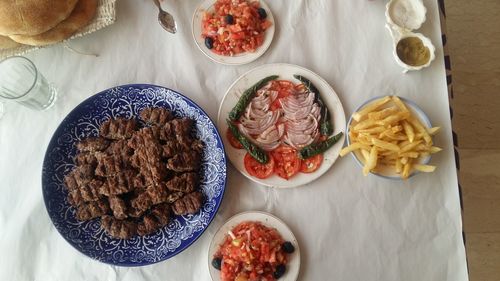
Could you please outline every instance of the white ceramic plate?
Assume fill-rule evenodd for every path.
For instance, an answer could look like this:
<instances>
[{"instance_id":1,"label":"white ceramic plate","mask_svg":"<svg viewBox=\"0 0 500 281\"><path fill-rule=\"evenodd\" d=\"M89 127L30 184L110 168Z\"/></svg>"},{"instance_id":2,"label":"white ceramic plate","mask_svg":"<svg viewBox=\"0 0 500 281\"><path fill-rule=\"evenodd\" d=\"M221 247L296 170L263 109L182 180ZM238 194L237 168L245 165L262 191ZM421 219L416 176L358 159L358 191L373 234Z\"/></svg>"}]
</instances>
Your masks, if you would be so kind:
<instances>
[{"instance_id":1,"label":"white ceramic plate","mask_svg":"<svg viewBox=\"0 0 500 281\"><path fill-rule=\"evenodd\" d=\"M405 104L414 116L418 118L422 123L424 125L428 128L432 127L431 123L428 117L422 109L414 102L403 97L399 97ZM400 180L402 179L400 175L396 173L393 167L387 166L379 166L377 173L371 172L371 174L385 178L389 179ZM354 158L362 169L364 165L360 160L362 157L361 152L357 151L351 153ZM353 112L357 112L373 101L385 97L383 96L379 96L370 99L365 102ZM418 162L421 164L427 164L430 162L431 156L418 158ZM351 116L347 125L347 135L349 135L349 128L352 124L354 125L358 123ZM393 105L392 101L380 108L385 108ZM414 170L409 177L411 177L419 172ZM347 144L351 145L350 139L348 136L347 140Z\"/></svg>"},{"instance_id":2,"label":"white ceramic plate","mask_svg":"<svg viewBox=\"0 0 500 281\"><path fill-rule=\"evenodd\" d=\"M242 92L247 89L260 80L271 75L279 75L279 79L284 79L299 83L293 76L295 73L301 75L309 79L319 90L322 98L327 106L331 115L333 121L334 131L334 135L344 130L346 121L344 111L339 98L335 92L326 81L312 71L299 66L279 63L263 65L247 72L235 81L230 87L226 93L219 110L217 123L219 130L223 136L226 152L231 162L243 175L256 182L266 186L285 188L301 186L311 182L319 177L327 171L333 164L337 158L344 142L345 135L332 147L323 154L324 160L322 164L318 170L309 174L299 173L288 180L278 177L276 174L266 179L258 179L248 174L244 166L244 157L247 150L232 147L226 137L227 126L226 119L229 113L237 102Z\"/></svg>"},{"instance_id":3,"label":"white ceramic plate","mask_svg":"<svg viewBox=\"0 0 500 281\"><path fill-rule=\"evenodd\" d=\"M210 275L213 281L220 281L220 271L214 268L211 264L212 259L219 246L224 240L225 235L230 230L240 223L246 221L258 221L266 226L275 228L281 235L285 241L289 241L294 245L295 249L293 253L288 255L288 263L286 266L286 273L278 280L283 281L293 281L297 280L300 268L300 251L298 242L292 232L284 222L275 216L268 213L256 211L251 211L238 214L230 218L215 234L210 244L208 254L208 266Z\"/></svg>"},{"instance_id":4,"label":"white ceramic plate","mask_svg":"<svg viewBox=\"0 0 500 281\"><path fill-rule=\"evenodd\" d=\"M197 8L194 13L192 21L192 32L194 40L199 49L209 58L218 63L229 65L241 65L249 63L255 60L264 54L269 47L273 39L275 31L275 22L271 11L268 5L262 0L259 1L262 8L266 10L267 14L267 18L273 25L267 29L265 33L265 38L263 44L253 53L243 53L233 56L222 56L215 53L206 47L202 35L202 25L203 13L206 11L213 11L213 6L216 0L203 0Z\"/></svg>"}]
</instances>

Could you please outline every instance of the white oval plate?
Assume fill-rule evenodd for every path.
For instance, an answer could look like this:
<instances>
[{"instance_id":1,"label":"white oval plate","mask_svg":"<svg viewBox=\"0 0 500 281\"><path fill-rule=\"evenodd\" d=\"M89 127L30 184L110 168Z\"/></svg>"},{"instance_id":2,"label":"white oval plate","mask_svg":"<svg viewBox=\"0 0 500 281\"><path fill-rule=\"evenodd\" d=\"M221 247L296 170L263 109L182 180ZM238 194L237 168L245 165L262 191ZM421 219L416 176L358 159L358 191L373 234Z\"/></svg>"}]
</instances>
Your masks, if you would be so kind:
<instances>
[{"instance_id":1,"label":"white oval plate","mask_svg":"<svg viewBox=\"0 0 500 281\"><path fill-rule=\"evenodd\" d=\"M299 83L293 76L295 73L301 75L309 79L318 89L333 119L334 135L344 130L346 121L344 110L338 96L328 83L323 79L312 71L296 65L279 63L277 64L268 64L255 68L244 74L233 83L227 91L219 109L217 125L221 133L227 154L232 164L246 177L256 182L266 186L285 188L295 187L307 184L313 181L322 175L331 167L338 157L340 151L344 142L345 135L332 147L323 154L324 160L322 164L318 170L310 174L300 173L287 180L274 175L266 179L259 179L248 174L244 166L244 158L246 150L233 148L226 137L227 124L225 120L243 92L260 80L271 75L279 75L279 79L284 79Z\"/></svg>"},{"instance_id":2,"label":"white oval plate","mask_svg":"<svg viewBox=\"0 0 500 281\"><path fill-rule=\"evenodd\" d=\"M255 211L250 211L246 212L240 213L230 218L215 234L210 244L208 254L208 266L210 275L213 281L220 281L220 271L214 268L211 264L212 258L217 251L219 246L223 242L226 233L240 223L246 221L256 221L260 222L266 226L275 228L280 234L285 241L289 241L294 245L295 249L293 253L288 255L288 263L286 266L286 273L278 280L283 281L293 281L297 280L300 268L300 251L298 242L290 229L283 221L271 214L265 212Z\"/></svg>"},{"instance_id":3,"label":"white oval plate","mask_svg":"<svg viewBox=\"0 0 500 281\"><path fill-rule=\"evenodd\" d=\"M405 104L414 116L418 118L422 123L424 125L428 128L432 127L430 120L423 110L414 102L405 98L398 96ZM371 172L370 173L377 176L388 179L398 180L402 180L401 176L396 173L394 169L388 166L381 166L381 168L377 173ZM362 169L365 165L360 160L362 156L360 151L356 151L351 153L354 158ZM383 96L380 96L369 99L357 108L354 112L357 112L373 101L385 97ZM348 136L349 134L349 130L351 123L354 125L358 123L353 119L351 114L346 130ZM427 164L430 162L431 156L426 157L418 159L420 164ZM410 178L414 175L419 172L414 170L409 176ZM347 137L347 145L351 144L349 137ZM384 108L392 104L390 103L380 108Z\"/></svg>"},{"instance_id":4,"label":"white oval plate","mask_svg":"<svg viewBox=\"0 0 500 281\"><path fill-rule=\"evenodd\" d=\"M273 39L275 31L275 21L269 6L262 0L259 1L262 8L266 10L267 14L267 18L273 25L267 29L265 33L265 38L263 44L253 53L248 52L239 54L234 56L223 56L215 53L206 47L202 35L202 26L203 12L213 10L213 6L216 0L203 0L195 11L192 20L192 34L195 42L198 47L207 57L216 62L227 65L241 65L249 63L255 60L264 54L269 47Z\"/></svg>"}]
</instances>

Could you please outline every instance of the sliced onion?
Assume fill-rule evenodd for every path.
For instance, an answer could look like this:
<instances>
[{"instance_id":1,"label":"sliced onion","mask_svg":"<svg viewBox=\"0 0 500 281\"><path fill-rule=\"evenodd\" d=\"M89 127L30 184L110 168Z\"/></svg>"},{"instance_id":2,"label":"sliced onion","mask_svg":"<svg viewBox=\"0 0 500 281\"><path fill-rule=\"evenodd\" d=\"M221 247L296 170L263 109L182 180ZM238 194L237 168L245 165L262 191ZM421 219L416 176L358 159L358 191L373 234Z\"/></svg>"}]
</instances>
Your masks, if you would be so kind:
<instances>
[{"instance_id":1,"label":"sliced onion","mask_svg":"<svg viewBox=\"0 0 500 281\"><path fill-rule=\"evenodd\" d=\"M270 151L278 147L281 143L281 139L283 135L284 131L283 127L284 127L281 123L280 125L271 127L265 131L255 139L255 143L265 150Z\"/></svg>"},{"instance_id":2,"label":"sliced onion","mask_svg":"<svg viewBox=\"0 0 500 281\"><path fill-rule=\"evenodd\" d=\"M253 119L242 118L241 121L240 125L244 126L248 132L250 134L255 135L259 135L269 128L270 127L276 124L280 116L280 112L278 111L268 111L264 116Z\"/></svg>"},{"instance_id":3,"label":"sliced onion","mask_svg":"<svg viewBox=\"0 0 500 281\"><path fill-rule=\"evenodd\" d=\"M281 105L281 109L271 111L269 106L278 98L279 92L270 90L271 82L256 92L256 95L247 107L238 125L241 132L251 141L266 151L270 151L275 149L280 146L283 141L298 149L308 145L318 139L319 135L319 121L321 117L321 110L319 106L315 101L315 94L304 89L300 91L293 89L290 95L280 100Z\"/></svg>"},{"instance_id":4,"label":"sliced onion","mask_svg":"<svg viewBox=\"0 0 500 281\"><path fill-rule=\"evenodd\" d=\"M295 111L291 111L288 109L283 108L283 109L285 113L285 119L294 121L296 120L300 120L305 118L309 115L311 114L311 110L312 108L311 106L307 106L299 109Z\"/></svg>"},{"instance_id":5,"label":"sliced onion","mask_svg":"<svg viewBox=\"0 0 500 281\"><path fill-rule=\"evenodd\" d=\"M314 103L314 95L310 93L306 94L296 95L291 95L281 101L282 108L288 116L287 119L301 119L306 117L312 110Z\"/></svg>"},{"instance_id":6,"label":"sliced onion","mask_svg":"<svg viewBox=\"0 0 500 281\"><path fill-rule=\"evenodd\" d=\"M297 93L299 94L289 96L281 102L284 114L284 118L286 121L286 130L285 141L293 147L298 149L308 145L315 141L319 134L318 126L319 127L320 108L314 101L314 94L310 92Z\"/></svg>"},{"instance_id":7,"label":"sliced onion","mask_svg":"<svg viewBox=\"0 0 500 281\"><path fill-rule=\"evenodd\" d=\"M318 121L310 114L304 119L297 121L293 121L291 120L286 123L286 127L288 135L289 134L312 134L314 130L318 128Z\"/></svg>"},{"instance_id":8,"label":"sliced onion","mask_svg":"<svg viewBox=\"0 0 500 281\"><path fill-rule=\"evenodd\" d=\"M260 143L266 144L270 144L279 140L279 136L278 129L277 130L276 126L273 126L271 127L270 127L260 135L258 136L256 140Z\"/></svg>"},{"instance_id":9,"label":"sliced onion","mask_svg":"<svg viewBox=\"0 0 500 281\"><path fill-rule=\"evenodd\" d=\"M321 118L321 110L319 106L315 103L314 104L312 107L311 111L311 115L319 122Z\"/></svg>"},{"instance_id":10,"label":"sliced onion","mask_svg":"<svg viewBox=\"0 0 500 281\"><path fill-rule=\"evenodd\" d=\"M294 148L299 149L304 146L305 143L308 143L313 141L311 136L307 135L292 135L288 134L285 136L285 140L287 143L288 144Z\"/></svg>"}]
</instances>

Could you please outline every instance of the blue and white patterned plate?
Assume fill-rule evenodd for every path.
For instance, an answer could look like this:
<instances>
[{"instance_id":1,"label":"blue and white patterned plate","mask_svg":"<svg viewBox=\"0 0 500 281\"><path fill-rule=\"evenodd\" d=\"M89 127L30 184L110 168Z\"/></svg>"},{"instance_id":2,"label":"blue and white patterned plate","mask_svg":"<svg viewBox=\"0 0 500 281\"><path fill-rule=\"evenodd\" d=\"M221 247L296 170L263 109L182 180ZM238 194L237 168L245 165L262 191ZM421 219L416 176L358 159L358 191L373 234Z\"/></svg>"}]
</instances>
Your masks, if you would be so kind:
<instances>
[{"instance_id":1,"label":"blue and white patterned plate","mask_svg":"<svg viewBox=\"0 0 500 281\"><path fill-rule=\"evenodd\" d=\"M223 144L214 124L203 110L191 100L172 90L158 86L142 84L134 84L115 87L97 94L84 101L68 114L56 130L48 146L43 164L42 179L43 196L48 213L55 227L68 242L83 254L102 262L123 266L140 266L159 262L174 256L188 247L200 237L214 217L223 198L226 182L226 161ZM86 137L98 135L98 128L105 120L118 117L132 118L137 117L139 112L146 107L163 107L169 109L178 117L188 117L196 121L196 135L205 144L201 173L201 189L207 199L198 214L183 216L175 216L167 226L153 234L141 237L137 236L128 240L115 239L107 235L101 227L98 219L81 223L75 219L75 211L66 200L67 192L63 184L63 177L74 168L73 158L76 153L75 143Z\"/></svg>"}]
</instances>

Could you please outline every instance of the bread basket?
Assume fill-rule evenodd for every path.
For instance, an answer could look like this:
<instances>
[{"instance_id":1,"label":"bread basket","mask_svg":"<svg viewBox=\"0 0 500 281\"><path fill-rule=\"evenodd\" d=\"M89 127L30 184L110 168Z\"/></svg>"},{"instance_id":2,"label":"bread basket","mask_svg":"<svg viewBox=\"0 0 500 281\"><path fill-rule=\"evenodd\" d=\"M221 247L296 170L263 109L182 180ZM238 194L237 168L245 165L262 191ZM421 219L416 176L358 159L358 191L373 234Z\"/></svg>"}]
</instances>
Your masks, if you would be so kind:
<instances>
[{"instance_id":1,"label":"bread basket","mask_svg":"<svg viewBox=\"0 0 500 281\"><path fill-rule=\"evenodd\" d=\"M101 29L114 23L116 19L116 15L115 4L116 0L99 0L97 9L96 14L92 21L86 26L74 34L69 38L61 42L66 42L71 40L75 38L81 37ZM51 46L51 45L40 47L25 45L17 47L8 49L0 50L0 60L12 56L25 54L34 50ZM56 44L60 44L60 42Z\"/></svg>"}]
</instances>

